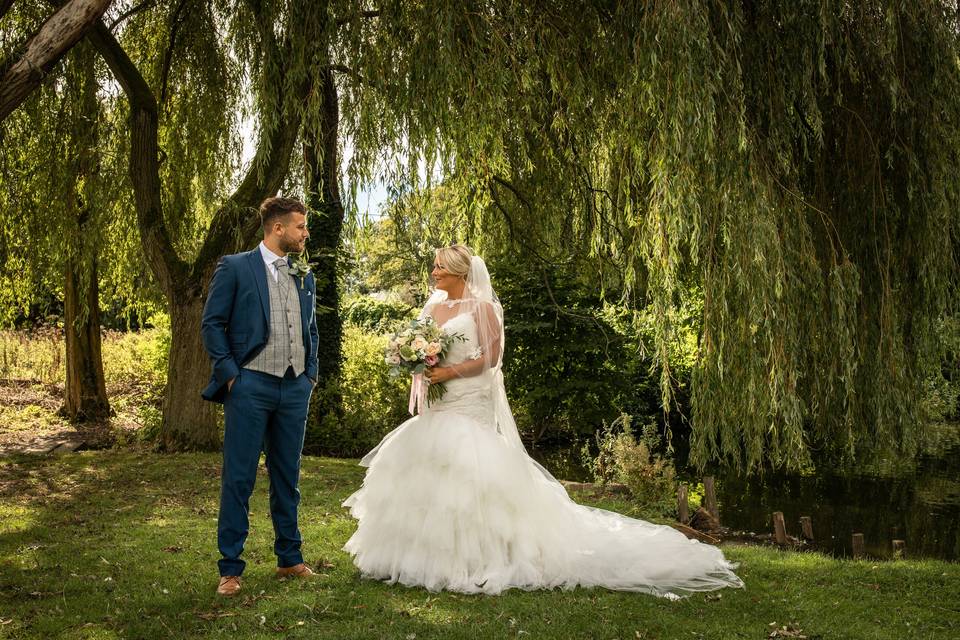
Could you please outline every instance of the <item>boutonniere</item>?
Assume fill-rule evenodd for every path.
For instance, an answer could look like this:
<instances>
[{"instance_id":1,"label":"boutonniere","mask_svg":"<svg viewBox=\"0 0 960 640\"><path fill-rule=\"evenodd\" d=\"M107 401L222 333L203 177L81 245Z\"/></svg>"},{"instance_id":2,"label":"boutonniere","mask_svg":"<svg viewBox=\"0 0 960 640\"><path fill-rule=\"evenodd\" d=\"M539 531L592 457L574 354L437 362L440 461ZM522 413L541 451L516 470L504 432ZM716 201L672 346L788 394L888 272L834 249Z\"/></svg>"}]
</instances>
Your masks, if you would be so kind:
<instances>
[{"instance_id":1,"label":"boutonniere","mask_svg":"<svg viewBox=\"0 0 960 640\"><path fill-rule=\"evenodd\" d=\"M309 261L309 254L305 248L304 251L298 254L289 254L296 257L291 259L290 263L286 268L286 273L294 277L299 277L301 288L304 288L305 277L311 273L313 266Z\"/></svg>"}]
</instances>

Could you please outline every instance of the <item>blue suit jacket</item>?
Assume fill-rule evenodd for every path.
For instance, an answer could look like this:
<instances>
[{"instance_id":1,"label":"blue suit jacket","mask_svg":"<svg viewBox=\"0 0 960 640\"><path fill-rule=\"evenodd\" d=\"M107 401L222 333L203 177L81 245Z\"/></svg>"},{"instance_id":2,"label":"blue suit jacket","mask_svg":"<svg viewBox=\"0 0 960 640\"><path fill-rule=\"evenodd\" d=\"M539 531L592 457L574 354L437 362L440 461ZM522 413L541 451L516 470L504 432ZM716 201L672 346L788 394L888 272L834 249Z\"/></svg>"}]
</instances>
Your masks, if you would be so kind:
<instances>
[{"instance_id":1,"label":"blue suit jacket","mask_svg":"<svg viewBox=\"0 0 960 640\"><path fill-rule=\"evenodd\" d=\"M258 247L252 251L225 256L219 261L210 285L204 309L201 327L202 340L212 363L212 373L209 385L200 393L205 400L223 403L227 382L238 374L242 366L251 360L265 347L268 338L270 309L266 267ZM297 290L299 294L305 354L305 374L316 382L318 369L318 334L315 311L315 279L311 272L301 281L297 276Z\"/></svg>"}]
</instances>

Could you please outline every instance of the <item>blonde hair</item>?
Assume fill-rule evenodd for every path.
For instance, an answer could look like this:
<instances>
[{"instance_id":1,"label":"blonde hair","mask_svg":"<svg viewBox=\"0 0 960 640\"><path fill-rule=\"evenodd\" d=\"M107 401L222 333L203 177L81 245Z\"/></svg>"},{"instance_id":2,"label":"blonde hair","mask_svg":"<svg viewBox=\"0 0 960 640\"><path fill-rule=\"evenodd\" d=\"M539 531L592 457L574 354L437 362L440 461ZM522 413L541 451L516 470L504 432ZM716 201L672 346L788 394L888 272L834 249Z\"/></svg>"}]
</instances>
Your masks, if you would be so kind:
<instances>
[{"instance_id":1,"label":"blonde hair","mask_svg":"<svg viewBox=\"0 0 960 640\"><path fill-rule=\"evenodd\" d=\"M471 259L474 254L470 248L464 245L458 244L447 247L439 248L435 250L435 257L443 263L445 270L454 275L466 278L471 268Z\"/></svg>"}]
</instances>

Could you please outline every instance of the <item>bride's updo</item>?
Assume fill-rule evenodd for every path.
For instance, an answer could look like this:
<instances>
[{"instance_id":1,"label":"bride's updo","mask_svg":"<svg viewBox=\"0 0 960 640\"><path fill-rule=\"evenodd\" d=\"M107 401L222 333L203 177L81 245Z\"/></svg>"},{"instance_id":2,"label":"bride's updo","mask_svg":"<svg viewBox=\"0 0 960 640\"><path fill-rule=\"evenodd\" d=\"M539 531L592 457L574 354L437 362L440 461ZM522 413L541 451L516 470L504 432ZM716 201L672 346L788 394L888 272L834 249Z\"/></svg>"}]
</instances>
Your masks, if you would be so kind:
<instances>
[{"instance_id":1,"label":"bride's updo","mask_svg":"<svg viewBox=\"0 0 960 640\"><path fill-rule=\"evenodd\" d=\"M447 247L437 248L435 251L435 256L443 265L447 272L465 279L469 273L471 268L471 260L474 254L470 248L461 244L455 244Z\"/></svg>"}]
</instances>

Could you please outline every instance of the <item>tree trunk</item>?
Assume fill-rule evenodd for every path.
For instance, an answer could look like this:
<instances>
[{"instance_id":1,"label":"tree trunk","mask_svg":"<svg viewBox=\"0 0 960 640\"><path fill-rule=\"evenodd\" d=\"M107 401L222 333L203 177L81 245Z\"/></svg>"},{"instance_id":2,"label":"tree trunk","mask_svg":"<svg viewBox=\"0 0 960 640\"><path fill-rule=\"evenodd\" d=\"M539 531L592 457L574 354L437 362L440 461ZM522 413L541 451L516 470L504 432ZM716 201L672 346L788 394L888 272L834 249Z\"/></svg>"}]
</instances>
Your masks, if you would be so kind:
<instances>
[{"instance_id":1,"label":"tree trunk","mask_svg":"<svg viewBox=\"0 0 960 640\"><path fill-rule=\"evenodd\" d=\"M72 258L66 263L64 302L66 349L66 372L64 404L60 412L75 422L103 419L109 416L111 412L106 392L102 362L97 267L95 259L86 274ZM89 280L85 283L81 281L85 274Z\"/></svg>"},{"instance_id":2,"label":"tree trunk","mask_svg":"<svg viewBox=\"0 0 960 640\"><path fill-rule=\"evenodd\" d=\"M201 340L200 327L204 300L202 296L196 295L173 300L169 306L171 325L171 344L168 365L167 385L164 395L161 435L161 448L166 451L198 450L215 451L220 449L221 439L218 405L201 399L200 392L208 383L211 369L209 360Z\"/></svg>"},{"instance_id":3,"label":"tree trunk","mask_svg":"<svg viewBox=\"0 0 960 640\"><path fill-rule=\"evenodd\" d=\"M70 174L63 204L66 217L77 224L67 234L69 246L64 266L64 301L66 360L64 404L60 412L75 422L102 420L111 414L106 392L101 351L98 276L98 263L96 255L97 231L96 217L87 200L84 187L96 170L97 127L90 124L99 118L99 104L96 93L95 60L93 53L81 46L76 49L73 62L80 71L77 81L86 118L77 119L72 124L68 147L68 160L64 165Z\"/></svg>"},{"instance_id":4,"label":"tree trunk","mask_svg":"<svg viewBox=\"0 0 960 640\"><path fill-rule=\"evenodd\" d=\"M337 151L339 114L338 97L332 73L323 74L323 99L322 129L319 134L309 131L305 133L304 155L308 207L317 214L310 222L309 254L315 265L314 271L317 285L316 310L319 337L318 364L318 387L313 398L308 420L305 450L310 453L340 453L331 449L325 434L341 425L343 416L342 395L339 388L342 360L342 320L339 313L340 297L338 282L338 256L340 251L344 209L339 192L339 163Z\"/></svg>"},{"instance_id":5,"label":"tree trunk","mask_svg":"<svg viewBox=\"0 0 960 640\"><path fill-rule=\"evenodd\" d=\"M23 55L6 69L0 70L0 122L7 117L42 82L44 77L62 57L100 17L110 4L112 0L71 0L53 14L27 43Z\"/></svg>"}]
</instances>

